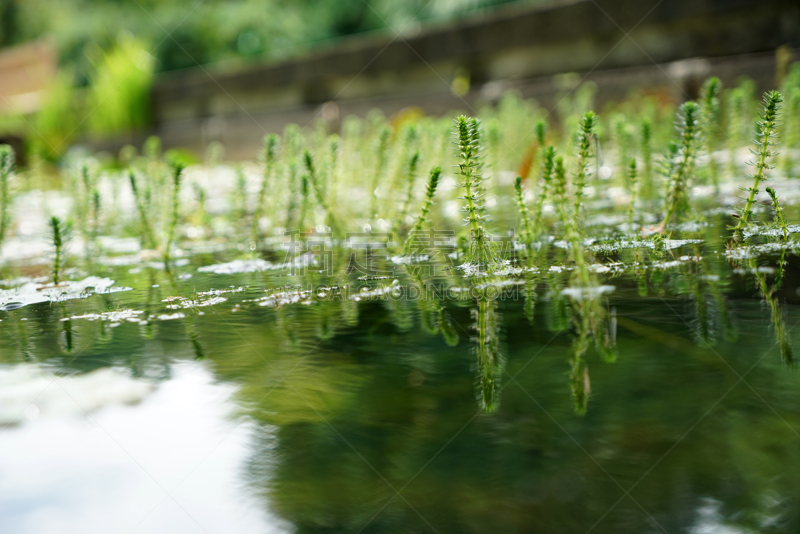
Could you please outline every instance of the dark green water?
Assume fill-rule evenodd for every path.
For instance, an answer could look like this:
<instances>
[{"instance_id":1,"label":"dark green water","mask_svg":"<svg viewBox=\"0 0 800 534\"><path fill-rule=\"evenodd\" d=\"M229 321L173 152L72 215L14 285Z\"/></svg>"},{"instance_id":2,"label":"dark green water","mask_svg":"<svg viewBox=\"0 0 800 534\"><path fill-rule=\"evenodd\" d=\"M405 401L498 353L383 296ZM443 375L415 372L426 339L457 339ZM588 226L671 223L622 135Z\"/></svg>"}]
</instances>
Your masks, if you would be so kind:
<instances>
[{"instance_id":1,"label":"dark green water","mask_svg":"<svg viewBox=\"0 0 800 534\"><path fill-rule=\"evenodd\" d=\"M43 405L37 417L13 416L0 431L0 532L542 532L577 533L664 532L713 533L800 532L800 377L791 364L791 344L797 337L800 273L796 256L763 255L738 261L726 259L716 226L689 235L705 242L679 246L659 256L639 248L595 255L596 263L622 262L621 272L598 273L599 282L615 288L595 300L603 332L582 332L580 305L560 292L568 283L569 271L511 275L493 282L507 288L501 298L480 302L460 292L435 301L386 295L347 300L364 286L429 284L471 286L441 264L416 276L397 266L389 278L363 281L341 269L288 277L285 271L228 274L197 272L197 267L234 259L238 254L197 254L169 275L159 268L99 267L97 273L133 290L56 303L39 303L0 314L0 356L3 372L36 368L45 380L18 393L26 410L60 387L50 376L78 379L112 366L155 388L132 404L104 401L84 411L79 394L91 392L84 381L52 403L73 401L80 406L68 415ZM171 310L164 298L242 286L214 305ZM260 306L266 290L289 285L330 288L281 306ZM139 310L148 324L61 318L123 309ZM565 265L565 252L555 247L534 261L545 272L550 264ZM583 334L588 344L575 373L575 354ZM178 312L186 317L162 321L156 316ZM580 396L589 396L582 416Z\"/></svg>"}]
</instances>

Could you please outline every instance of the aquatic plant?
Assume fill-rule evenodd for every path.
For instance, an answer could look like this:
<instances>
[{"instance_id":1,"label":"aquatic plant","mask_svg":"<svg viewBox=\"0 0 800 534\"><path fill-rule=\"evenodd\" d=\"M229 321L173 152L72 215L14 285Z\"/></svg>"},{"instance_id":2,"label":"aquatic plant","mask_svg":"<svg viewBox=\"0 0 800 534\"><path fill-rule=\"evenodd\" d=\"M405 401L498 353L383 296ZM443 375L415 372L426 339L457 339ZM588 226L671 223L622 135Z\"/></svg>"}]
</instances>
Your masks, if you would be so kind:
<instances>
[{"instance_id":1,"label":"aquatic plant","mask_svg":"<svg viewBox=\"0 0 800 534\"><path fill-rule=\"evenodd\" d=\"M782 284L785 264L784 256L785 250L781 255L778 265L775 282L770 285L767 281L767 276L763 269L759 269L755 258L750 258L749 263L750 270L753 272L758 284L759 291L762 297L767 303L770 309L770 314L772 325L774 329L777 343L784 363L790 365L794 365L793 354L790 336L788 335L781 307L778 298L777 291Z\"/></svg>"},{"instance_id":2,"label":"aquatic plant","mask_svg":"<svg viewBox=\"0 0 800 534\"><path fill-rule=\"evenodd\" d=\"M706 167L710 180L715 187L718 187L718 166L714 156L714 152L718 136L717 133L721 128L719 123L720 117L720 98L722 87L720 80L716 77L710 77L704 83L700 91L701 95L703 140L705 140L705 149L708 159Z\"/></svg>"},{"instance_id":3,"label":"aquatic plant","mask_svg":"<svg viewBox=\"0 0 800 534\"><path fill-rule=\"evenodd\" d=\"M464 189L464 197L458 197L467 203L461 209L467 215L463 220L471 229L468 261L483 267L492 268L497 261L497 252L491 237L482 224L486 217L480 212L483 208L481 201L483 195L480 188L483 178L481 174L479 120L461 115L455 121L456 155L459 159L457 166L463 181L458 184Z\"/></svg>"},{"instance_id":4,"label":"aquatic plant","mask_svg":"<svg viewBox=\"0 0 800 534\"><path fill-rule=\"evenodd\" d=\"M641 196L646 199L650 199L653 193L653 181L652 177L653 169L652 155L653 151L652 146L652 122L650 118L646 116L641 120L640 127L640 143L639 150L642 162L641 183Z\"/></svg>"},{"instance_id":5,"label":"aquatic plant","mask_svg":"<svg viewBox=\"0 0 800 534\"><path fill-rule=\"evenodd\" d=\"M381 129L377 137L374 148L375 158L375 163L370 184L370 200L369 217L372 218L376 216L377 202L378 198L377 193L378 188L385 171L387 160L387 152L389 145L391 132L388 127L384 126Z\"/></svg>"},{"instance_id":6,"label":"aquatic plant","mask_svg":"<svg viewBox=\"0 0 800 534\"><path fill-rule=\"evenodd\" d=\"M617 153L617 169L619 173L623 178L625 186L628 187L627 176L627 168L632 141L632 137L625 115L621 113L616 113L611 120L611 129Z\"/></svg>"},{"instance_id":7,"label":"aquatic plant","mask_svg":"<svg viewBox=\"0 0 800 534\"><path fill-rule=\"evenodd\" d=\"M735 175L739 172L736 160L736 151L740 148L743 143L743 138L746 120L746 96L742 88L738 87L727 90L725 102L727 125L728 147L729 158L728 163L728 170L731 175Z\"/></svg>"},{"instance_id":8,"label":"aquatic plant","mask_svg":"<svg viewBox=\"0 0 800 534\"><path fill-rule=\"evenodd\" d=\"M477 389L478 402L482 410L487 413L493 413L498 409L500 400L497 394L498 385L504 366L504 359L499 349L497 301L480 298L478 302L478 308L472 310L475 321L477 363L478 370Z\"/></svg>"},{"instance_id":9,"label":"aquatic plant","mask_svg":"<svg viewBox=\"0 0 800 534\"><path fill-rule=\"evenodd\" d=\"M753 180L753 185L749 188L741 188L749 193L746 199L744 208L740 210L737 225L733 228L734 238L737 242L742 240L742 233L752 213L752 206L759 191L758 187L761 181L766 180L766 171L774 167L770 160L778 153L773 148L776 143L778 133L777 129L780 116L780 106L783 98L777 90L764 93L762 109L759 120L756 121L756 149L750 152L758 158L755 162L751 161L747 163L755 168L755 172L749 175Z\"/></svg>"},{"instance_id":10,"label":"aquatic plant","mask_svg":"<svg viewBox=\"0 0 800 534\"><path fill-rule=\"evenodd\" d=\"M545 146L542 155L542 172L541 189L538 196L534 212L533 232L539 233L542 223L544 203L551 193L552 182L554 173L556 153L555 148L551 146Z\"/></svg>"},{"instance_id":11,"label":"aquatic plant","mask_svg":"<svg viewBox=\"0 0 800 534\"><path fill-rule=\"evenodd\" d=\"M53 285L59 285L60 281L60 275L64 260L65 247L69 237L70 230L69 225L56 216L52 216L48 222L51 233L50 235L54 253L53 262Z\"/></svg>"},{"instance_id":12,"label":"aquatic plant","mask_svg":"<svg viewBox=\"0 0 800 534\"><path fill-rule=\"evenodd\" d=\"M417 168L420 158L420 154L419 150L415 150L409 158L405 171L405 183L406 189L404 201L402 205L398 220L400 224L403 224L405 220L413 198L413 191L416 179Z\"/></svg>"},{"instance_id":13,"label":"aquatic plant","mask_svg":"<svg viewBox=\"0 0 800 534\"><path fill-rule=\"evenodd\" d=\"M781 166L784 172L787 177L797 177L797 170L796 166L798 162L794 156L792 148L797 149L800 145L800 62L796 62L792 64L786 77L781 91L785 100L784 109L785 124L782 135L785 145L790 149L783 151Z\"/></svg>"},{"instance_id":14,"label":"aquatic plant","mask_svg":"<svg viewBox=\"0 0 800 534\"><path fill-rule=\"evenodd\" d=\"M775 212L775 218L776 226L781 229L784 240L787 239L789 234L785 220L784 213L784 208L780 204L775 190L770 187L766 187L766 191L769 195L772 201Z\"/></svg>"},{"instance_id":15,"label":"aquatic plant","mask_svg":"<svg viewBox=\"0 0 800 534\"><path fill-rule=\"evenodd\" d=\"M170 257L172 247L175 237L175 232L179 219L179 198L182 179L182 174L185 167L183 163L179 162L172 162L172 206L167 228L167 235L163 253L165 264L167 264Z\"/></svg>"},{"instance_id":16,"label":"aquatic plant","mask_svg":"<svg viewBox=\"0 0 800 534\"><path fill-rule=\"evenodd\" d=\"M520 237L522 242L526 248L529 248L532 240L533 232L529 219L527 206L525 202L524 195L522 188L522 179L519 175L515 181L514 185L522 230Z\"/></svg>"},{"instance_id":17,"label":"aquatic plant","mask_svg":"<svg viewBox=\"0 0 800 534\"><path fill-rule=\"evenodd\" d=\"M10 225L10 207L9 182L14 169L15 155L11 146L4 144L0 144L0 244L1 246Z\"/></svg>"},{"instance_id":18,"label":"aquatic plant","mask_svg":"<svg viewBox=\"0 0 800 534\"><path fill-rule=\"evenodd\" d=\"M316 170L311 152L307 149L304 152L304 161L307 173L304 176L303 193L304 199L309 195L308 182L310 182L315 194L317 202L325 214L326 218L326 223L332 230L337 235L340 228L330 208L325 186Z\"/></svg>"},{"instance_id":19,"label":"aquatic plant","mask_svg":"<svg viewBox=\"0 0 800 534\"><path fill-rule=\"evenodd\" d=\"M701 109L699 105L692 101L684 103L680 108L676 126L677 138L667 157L670 166L669 175L669 187L666 200L666 212L662 224L665 229L672 222L679 219L689 208L688 192L690 181L693 175L694 164L700 139Z\"/></svg>"},{"instance_id":20,"label":"aquatic plant","mask_svg":"<svg viewBox=\"0 0 800 534\"><path fill-rule=\"evenodd\" d=\"M631 192L631 196L628 213L628 231L632 232L634 228L633 224L635 211L635 206L637 198L638 182L637 177L637 164L635 158L629 158L627 173L628 178L629 188Z\"/></svg>"},{"instance_id":21,"label":"aquatic plant","mask_svg":"<svg viewBox=\"0 0 800 534\"><path fill-rule=\"evenodd\" d=\"M140 190L137 178L133 170L128 170L129 181L134 198L134 202L136 207L139 218L139 223L140 239L142 248L149 249L156 249L156 242L155 238L147 210L147 202L144 195Z\"/></svg>"},{"instance_id":22,"label":"aquatic plant","mask_svg":"<svg viewBox=\"0 0 800 534\"><path fill-rule=\"evenodd\" d=\"M273 134L268 134L264 140L264 168L260 187L254 211L251 232L251 248L257 251L259 242L259 226L260 220L264 215L267 193L274 170L276 159L279 139L277 135Z\"/></svg>"},{"instance_id":23,"label":"aquatic plant","mask_svg":"<svg viewBox=\"0 0 800 534\"><path fill-rule=\"evenodd\" d=\"M574 203L573 214L575 218L579 218L584 188L585 188L587 179L590 173L588 169L592 143L596 141L595 129L597 125L598 121L596 113L589 111L584 114L579 123L577 140L578 152L578 168L574 183Z\"/></svg>"},{"instance_id":24,"label":"aquatic plant","mask_svg":"<svg viewBox=\"0 0 800 534\"><path fill-rule=\"evenodd\" d=\"M442 172L440 167L434 167L430 172L426 193L425 200L419 214L413 227L405 241L403 250L403 254L406 255L409 253L413 237L421 232L424 225L427 221L431 206L433 205L433 200L440 178Z\"/></svg>"}]
</instances>

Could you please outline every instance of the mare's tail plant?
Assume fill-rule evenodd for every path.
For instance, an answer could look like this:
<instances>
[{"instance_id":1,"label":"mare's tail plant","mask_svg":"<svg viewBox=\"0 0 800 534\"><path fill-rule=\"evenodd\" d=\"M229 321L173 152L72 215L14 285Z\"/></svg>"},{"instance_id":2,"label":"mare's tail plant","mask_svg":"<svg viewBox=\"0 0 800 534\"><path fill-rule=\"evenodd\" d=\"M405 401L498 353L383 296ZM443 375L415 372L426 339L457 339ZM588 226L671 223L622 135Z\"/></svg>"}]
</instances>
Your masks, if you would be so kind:
<instances>
[{"instance_id":1,"label":"mare's tail plant","mask_svg":"<svg viewBox=\"0 0 800 534\"><path fill-rule=\"evenodd\" d=\"M713 155L716 147L717 133L720 127L719 121L720 115L720 97L722 85L718 77L711 77L705 81L701 89L701 96L703 120L703 135L705 142L705 151L708 157L707 168L707 172L711 182L716 187L718 187L718 167Z\"/></svg>"},{"instance_id":2,"label":"mare's tail plant","mask_svg":"<svg viewBox=\"0 0 800 534\"><path fill-rule=\"evenodd\" d=\"M369 218L377 217L377 192L378 186L385 171L387 160L387 151L389 144L391 132L388 127L383 127L380 132L377 139L375 149L375 165L371 182L370 199L370 207Z\"/></svg>"},{"instance_id":3,"label":"mare's tail plant","mask_svg":"<svg viewBox=\"0 0 800 534\"><path fill-rule=\"evenodd\" d=\"M329 206L326 194L326 188L316 170L310 150L304 150L304 160L307 172L307 176L311 186L313 187L317 202L324 212L326 217L326 223L331 229L334 234L338 234L339 227ZM308 195L308 185L304 183L304 195Z\"/></svg>"},{"instance_id":4,"label":"mare's tail plant","mask_svg":"<svg viewBox=\"0 0 800 534\"><path fill-rule=\"evenodd\" d=\"M538 196L534 212L534 219L533 230L538 234L541 230L544 207L544 202L550 194L551 187L554 170L554 165L556 154L554 147L550 146L546 146L543 150L542 155L543 162L542 167L542 188Z\"/></svg>"},{"instance_id":5,"label":"mare's tail plant","mask_svg":"<svg viewBox=\"0 0 800 534\"><path fill-rule=\"evenodd\" d=\"M464 197L459 197L467 203L461 210L467 214L463 220L471 229L471 236L468 257L469 262L478 264L479 266L492 268L497 262L497 253L491 237L482 224L485 219L483 212L481 185L483 179L480 171L481 165L479 120L461 115L455 121L455 133L457 149L456 155L459 160L457 165L462 181L459 185L464 188Z\"/></svg>"},{"instance_id":6,"label":"mare's tail plant","mask_svg":"<svg viewBox=\"0 0 800 534\"><path fill-rule=\"evenodd\" d=\"M182 174L185 167L181 162L173 162L172 167L172 205L169 223L167 229L167 237L164 252L165 261L169 260L171 248L173 244L175 236L175 231L179 218L179 196L182 179Z\"/></svg>"},{"instance_id":7,"label":"mare's tail plant","mask_svg":"<svg viewBox=\"0 0 800 534\"><path fill-rule=\"evenodd\" d=\"M91 195L91 207L89 219L89 238L86 245L86 249L87 255L90 259L98 253L97 241L97 237L99 233L100 225L100 219L101 199L99 191L97 189L93 189Z\"/></svg>"},{"instance_id":8,"label":"mare's tail plant","mask_svg":"<svg viewBox=\"0 0 800 534\"><path fill-rule=\"evenodd\" d=\"M58 285L60 281L61 268L64 262L64 255L66 243L69 238L69 226L57 216L52 216L49 221L49 225L51 233L51 239L54 250L53 271L53 284Z\"/></svg>"},{"instance_id":9,"label":"mare's tail plant","mask_svg":"<svg viewBox=\"0 0 800 534\"><path fill-rule=\"evenodd\" d=\"M678 141L674 150L674 154L670 153L668 164L670 168L669 181L669 187L666 200L666 212L662 224L665 229L672 222L679 219L689 208L688 191L694 168L694 164L700 140L701 112L700 106L694 102L686 102L680 107L677 125Z\"/></svg>"},{"instance_id":10,"label":"mare's tail plant","mask_svg":"<svg viewBox=\"0 0 800 534\"><path fill-rule=\"evenodd\" d=\"M751 149L751 153L757 157L756 161L747 163L755 168L755 172L749 175L753 180L753 187L741 189L749 193L745 201L745 206L741 211L738 217L738 221L734 229L734 239L738 242L742 240L743 231L752 212L752 207L759 191L758 187L761 181L766 180L766 171L774 167L770 160L778 153L771 147L776 146L778 121L780 117L780 107L782 100L781 94L777 91L771 91L764 94L763 99L763 105L759 120L756 121L756 150Z\"/></svg>"},{"instance_id":11,"label":"mare's tail plant","mask_svg":"<svg viewBox=\"0 0 800 534\"><path fill-rule=\"evenodd\" d=\"M623 114L619 113L612 117L611 126L613 137L617 149L618 169L623 178L626 188L630 185L627 181L627 168L629 157L631 140L631 136L627 122Z\"/></svg>"},{"instance_id":12,"label":"mare's tail plant","mask_svg":"<svg viewBox=\"0 0 800 534\"><path fill-rule=\"evenodd\" d=\"M630 158L628 165L628 183L630 184L631 196L628 215L628 231L633 233L634 225L635 204L637 199L637 164L635 158Z\"/></svg>"},{"instance_id":13,"label":"mare's tail plant","mask_svg":"<svg viewBox=\"0 0 800 534\"><path fill-rule=\"evenodd\" d=\"M264 168L261 185L254 212L251 231L251 250L258 250L259 236L259 223L261 218L264 214L267 190L270 185L276 158L278 142L278 136L273 133L265 137L264 145Z\"/></svg>"},{"instance_id":14,"label":"mare's tail plant","mask_svg":"<svg viewBox=\"0 0 800 534\"><path fill-rule=\"evenodd\" d=\"M729 160L729 171L732 176L738 174L738 170L736 160L736 153L743 141L742 136L746 113L746 96L742 88L736 87L726 92L727 125Z\"/></svg>"},{"instance_id":15,"label":"mare's tail plant","mask_svg":"<svg viewBox=\"0 0 800 534\"><path fill-rule=\"evenodd\" d=\"M410 251L411 244L414 239L414 236L418 235L427 220L433 201L440 177L442 171L440 167L434 167L430 172L425 200L422 208L417 218L414 226L408 235L404 244L403 254L407 255Z\"/></svg>"},{"instance_id":16,"label":"mare's tail plant","mask_svg":"<svg viewBox=\"0 0 800 534\"><path fill-rule=\"evenodd\" d=\"M139 217L139 223L141 235L141 242L142 248L151 249L156 249L156 243L152 228L147 211L147 203L144 195L140 190L138 185L136 176L132 170L129 170L129 180L133 194L136 207Z\"/></svg>"},{"instance_id":17,"label":"mare's tail plant","mask_svg":"<svg viewBox=\"0 0 800 534\"><path fill-rule=\"evenodd\" d=\"M788 234L789 234L785 220L784 213L784 208L780 204L776 193L774 189L770 187L766 187L766 191L769 195L772 201L775 212L775 219L776 225L782 232L784 240L788 239Z\"/></svg>"},{"instance_id":18,"label":"mare's tail plant","mask_svg":"<svg viewBox=\"0 0 800 534\"><path fill-rule=\"evenodd\" d=\"M1 245L10 224L10 210L9 181L14 167L15 155L13 149L8 145L2 144L0 147L0 245Z\"/></svg>"},{"instance_id":19,"label":"mare's tail plant","mask_svg":"<svg viewBox=\"0 0 800 534\"><path fill-rule=\"evenodd\" d=\"M596 138L594 133L598 121L597 116L593 111L589 111L584 114L579 123L578 136L577 142L578 148L578 169L574 184L574 205L573 216L578 218L580 213L583 191L586 185L587 178L590 173L588 166L591 155L591 149L592 143Z\"/></svg>"},{"instance_id":20,"label":"mare's tail plant","mask_svg":"<svg viewBox=\"0 0 800 534\"><path fill-rule=\"evenodd\" d=\"M647 199L651 198L653 192L652 179L653 166L652 161L652 123L650 117L645 117L641 122L641 126L640 153L642 161L641 186L641 196Z\"/></svg>"},{"instance_id":21,"label":"mare's tail plant","mask_svg":"<svg viewBox=\"0 0 800 534\"><path fill-rule=\"evenodd\" d=\"M515 185L516 196L521 223L522 231L520 236L527 250L530 246L533 233L530 223L527 206L524 199L524 193L522 189L522 180L521 176L518 176L515 181L514 187Z\"/></svg>"},{"instance_id":22,"label":"mare's tail plant","mask_svg":"<svg viewBox=\"0 0 800 534\"><path fill-rule=\"evenodd\" d=\"M419 150L415 150L411 155L406 166L405 174L406 186L406 193L405 197L398 220L401 225L405 224L405 220L411 203L413 199L413 190L416 179L416 174L417 168L420 158L420 154Z\"/></svg>"}]
</instances>

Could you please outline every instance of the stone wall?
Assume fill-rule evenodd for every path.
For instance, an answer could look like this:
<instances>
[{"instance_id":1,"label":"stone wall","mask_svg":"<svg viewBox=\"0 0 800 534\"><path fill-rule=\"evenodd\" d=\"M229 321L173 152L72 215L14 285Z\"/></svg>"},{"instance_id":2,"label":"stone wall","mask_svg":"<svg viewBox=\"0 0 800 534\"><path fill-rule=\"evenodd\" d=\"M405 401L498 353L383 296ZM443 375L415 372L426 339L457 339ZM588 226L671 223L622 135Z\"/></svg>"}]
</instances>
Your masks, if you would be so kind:
<instances>
[{"instance_id":1,"label":"stone wall","mask_svg":"<svg viewBox=\"0 0 800 534\"><path fill-rule=\"evenodd\" d=\"M322 115L335 123L338 117L351 113L362 115L376 106L389 115L412 104L433 115L456 109L468 111L481 102L494 100L505 89L514 88L550 107L561 90L555 82L557 73L576 72L579 79L591 80L598 85L598 103L624 97L631 87L664 94L677 102L692 97L703 78L714 73L730 85L741 74L752 76L763 89L773 86L777 47L800 48L800 2L783 0L575 0L536 6L512 6L490 16L398 35L392 33L352 38L333 48L311 53L303 58L228 71L207 67L174 73L160 78L153 91L155 132L163 137L166 146L184 146L201 152L209 141L223 141L230 157L253 157L265 132L279 131L290 121L306 126Z\"/></svg>"}]
</instances>

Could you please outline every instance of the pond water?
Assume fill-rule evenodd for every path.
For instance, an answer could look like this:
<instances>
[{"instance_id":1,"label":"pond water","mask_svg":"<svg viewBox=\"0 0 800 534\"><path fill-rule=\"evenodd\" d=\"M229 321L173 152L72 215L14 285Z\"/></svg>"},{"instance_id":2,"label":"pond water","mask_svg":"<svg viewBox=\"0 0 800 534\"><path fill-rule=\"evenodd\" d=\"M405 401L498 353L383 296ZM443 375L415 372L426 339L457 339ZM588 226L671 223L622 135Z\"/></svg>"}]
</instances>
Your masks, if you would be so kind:
<instances>
[{"instance_id":1,"label":"pond water","mask_svg":"<svg viewBox=\"0 0 800 534\"><path fill-rule=\"evenodd\" d=\"M594 239L585 243L596 282L591 291L569 287L571 265L564 243L544 244L525 261L519 253L498 275L465 277L461 259L446 242L424 258L393 258L382 248L326 247L324 239L287 263L279 245L256 259L226 245L189 250L169 268L122 253L68 273L75 287L43 288L47 267L21 264L0 297L0 475L0 531L12 533L211 532L662 532L727 533L800 531L800 378L793 368L791 348L800 322L798 242L753 235L744 249L728 250L723 213L678 231L660 248L651 242Z\"/></svg>"}]
</instances>

